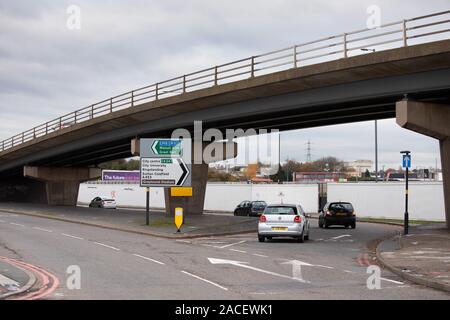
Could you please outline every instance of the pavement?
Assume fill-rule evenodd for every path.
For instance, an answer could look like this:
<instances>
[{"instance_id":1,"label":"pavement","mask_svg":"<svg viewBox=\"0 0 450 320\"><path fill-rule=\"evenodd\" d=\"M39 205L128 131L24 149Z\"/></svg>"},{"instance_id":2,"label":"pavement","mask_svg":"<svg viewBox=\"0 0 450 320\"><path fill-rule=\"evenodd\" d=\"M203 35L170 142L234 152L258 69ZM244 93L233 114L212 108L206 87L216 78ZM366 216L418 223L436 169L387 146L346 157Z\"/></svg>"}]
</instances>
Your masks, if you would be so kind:
<instances>
[{"instance_id":1,"label":"pavement","mask_svg":"<svg viewBox=\"0 0 450 320\"><path fill-rule=\"evenodd\" d=\"M377 255L381 264L396 274L409 281L448 292L450 292L450 234L443 223L442 224L430 225L418 226L411 228L408 235L398 235L380 242L377 249Z\"/></svg>"},{"instance_id":2,"label":"pavement","mask_svg":"<svg viewBox=\"0 0 450 320\"><path fill-rule=\"evenodd\" d=\"M131 232L160 237L181 239L217 235L226 235L257 231L257 218L253 217L235 217L231 214L221 213L214 213L199 215L184 215L184 223L180 233L176 233L176 228L172 218L160 211L152 210L150 213L149 226L145 225L145 211L141 210L109 209L103 209L83 207L75 207L51 206L40 204L14 203L8 203L0 202L0 210L7 212L48 218L68 222L73 222L110 229Z\"/></svg>"},{"instance_id":3,"label":"pavement","mask_svg":"<svg viewBox=\"0 0 450 320\"><path fill-rule=\"evenodd\" d=\"M186 239L158 237L97 227L34 216L17 214L0 210L0 256L27 262L54 276L56 285L44 295L40 295L39 299L187 299L191 300L204 299L264 300L277 299L437 299L448 300L450 295L445 292L408 282L386 268L379 273L380 287L369 287L371 267L377 264L374 248L379 238L391 238L401 231L401 227L368 223L358 223L356 229L333 227L329 229L319 229L316 220L311 220L311 240L304 243L298 243L290 239L276 239L262 243L258 242L256 232L231 235L217 235ZM77 289L69 286L78 268L80 285ZM77 213L79 208L71 208ZM69 208L66 215L72 212Z\"/></svg>"}]
</instances>

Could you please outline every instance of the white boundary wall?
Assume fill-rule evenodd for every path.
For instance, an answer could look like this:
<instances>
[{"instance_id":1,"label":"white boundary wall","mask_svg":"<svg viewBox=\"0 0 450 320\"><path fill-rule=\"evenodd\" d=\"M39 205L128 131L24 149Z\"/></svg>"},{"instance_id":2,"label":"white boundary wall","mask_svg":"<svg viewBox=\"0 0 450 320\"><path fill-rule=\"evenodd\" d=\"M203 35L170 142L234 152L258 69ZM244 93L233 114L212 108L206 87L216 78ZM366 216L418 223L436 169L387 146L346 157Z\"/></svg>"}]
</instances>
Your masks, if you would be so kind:
<instances>
[{"instance_id":1,"label":"white boundary wall","mask_svg":"<svg viewBox=\"0 0 450 320\"><path fill-rule=\"evenodd\" d=\"M233 211L236 206L241 202L245 200L264 200L269 203L277 203L281 202L280 191L283 195L283 203L300 203L306 212L317 212L318 208L318 187L316 184L302 185L292 185L270 184L259 185L253 184L223 184L209 183L206 189L205 210L214 211ZM115 198L118 206L135 207L145 207L145 188L132 184L98 184L82 183L79 190L78 202L82 204L87 204L96 196L105 196ZM154 208L165 208L163 188L150 188L151 192L150 197L150 205Z\"/></svg>"},{"instance_id":2,"label":"white boundary wall","mask_svg":"<svg viewBox=\"0 0 450 320\"><path fill-rule=\"evenodd\" d=\"M318 188L317 184L307 184L303 185L297 184L288 185L276 184L219 184L211 183L207 185L205 205L205 210L214 210L233 211L237 204L245 200L263 200L269 203L280 203L282 198L283 203L301 204L305 211L310 212L317 212L318 208ZM283 197L278 196L282 193Z\"/></svg>"},{"instance_id":3,"label":"white boundary wall","mask_svg":"<svg viewBox=\"0 0 450 320\"><path fill-rule=\"evenodd\" d=\"M328 183L327 196L328 201L349 201L354 205L357 216L364 217L379 217L399 219L403 219L405 208L405 182L400 183L392 182L386 183L381 182L377 183ZM443 186L442 182L413 182L409 184L409 219L445 221Z\"/></svg>"},{"instance_id":4,"label":"white boundary wall","mask_svg":"<svg viewBox=\"0 0 450 320\"><path fill-rule=\"evenodd\" d=\"M212 211L233 211L237 204L245 200L264 200L270 203L280 203L280 191L284 194L283 203L300 203L307 212L318 212L318 184L307 184L303 185L297 184L232 184L208 183L206 191L205 210ZM403 219L404 210L404 183L397 183L393 182L381 183L328 183L328 201L347 201L352 202L359 217L378 217ZM433 182L429 183L413 182L410 186L410 199L409 203L410 219L436 220L445 221L443 190L442 182ZM88 204L93 197L100 195L115 198L119 206L145 208L145 189L136 184L87 184L80 184L78 202ZM162 188L151 188L151 208L165 208L164 193Z\"/></svg>"}]
</instances>

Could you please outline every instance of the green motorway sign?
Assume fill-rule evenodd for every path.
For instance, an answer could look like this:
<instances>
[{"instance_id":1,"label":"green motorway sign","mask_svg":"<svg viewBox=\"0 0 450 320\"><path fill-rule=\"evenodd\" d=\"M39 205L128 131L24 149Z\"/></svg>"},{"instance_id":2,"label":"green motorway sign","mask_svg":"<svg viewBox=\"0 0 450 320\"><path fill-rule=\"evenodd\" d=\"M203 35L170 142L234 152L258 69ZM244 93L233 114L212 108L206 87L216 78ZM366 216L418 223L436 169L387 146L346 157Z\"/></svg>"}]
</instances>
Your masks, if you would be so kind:
<instances>
[{"instance_id":1,"label":"green motorway sign","mask_svg":"<svg viewBox=\"0 0 450 320\"><path fill-rule=\"evenodd\" d=\"M181 140L165 140L161 139L159 140L155 140L152 145L152 151L157 155L176 155L181 156L182 154L182 149Z\"/></svg>"}]
</instances>

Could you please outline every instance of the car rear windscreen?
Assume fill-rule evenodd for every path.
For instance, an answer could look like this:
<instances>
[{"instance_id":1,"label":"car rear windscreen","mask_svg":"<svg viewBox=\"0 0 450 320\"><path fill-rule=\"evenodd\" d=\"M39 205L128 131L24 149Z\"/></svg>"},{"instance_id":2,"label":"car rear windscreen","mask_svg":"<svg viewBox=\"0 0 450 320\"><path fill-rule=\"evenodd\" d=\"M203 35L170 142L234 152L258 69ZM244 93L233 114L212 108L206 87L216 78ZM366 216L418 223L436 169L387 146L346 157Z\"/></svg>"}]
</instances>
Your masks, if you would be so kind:
<instances>
[{"instance_id":1,"label":"car rear windscreen","mask_svg":"<svg viewBox=\"0 0 450 320\"><path fill-rule=\"evenodd\" d=\"M257 207L261 207L266 206L266 203L262 201L255 201L254 203L253 201L253 206Z\"/></svg>"},{"instance_id":2,"label":"car rear windscreen","mask_svg":"<svg viewBox=\"0 0 450 320\"><path fill-rule=\"evenodd\" d=\"M296 215L297 213L297 211L295 207L280 206L281 207L268 207L264 210L264 214L267 215L273 214L284 215Z\"/></svg>"},{"instance_id":3,"label":"car rear windscreen","mask_svg":"<svg viewBox=\"0 0 450 320\"><path fill-rule=\"evenodd\" d=\"M329 210L336 211L352 212L353 210L353 208L351 204L349 203L335 203L330 205Z\"/></svg>"}]
</instances>

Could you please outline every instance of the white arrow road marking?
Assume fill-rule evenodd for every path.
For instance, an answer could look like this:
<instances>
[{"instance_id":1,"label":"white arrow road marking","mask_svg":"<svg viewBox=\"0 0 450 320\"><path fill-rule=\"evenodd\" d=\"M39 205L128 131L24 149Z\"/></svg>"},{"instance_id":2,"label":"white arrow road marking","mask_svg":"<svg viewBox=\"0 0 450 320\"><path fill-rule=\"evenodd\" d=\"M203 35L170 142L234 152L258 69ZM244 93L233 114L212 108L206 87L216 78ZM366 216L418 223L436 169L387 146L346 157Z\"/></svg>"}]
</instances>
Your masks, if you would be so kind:
<instances>
[{"instance_id":1,"label":"white arrow road marking","mask_svg":"<svg viewBox=\"0 0 450 320\"><path fill-rule=\"evenodd\" d=\"M240 267L259 272L271 275L288 279L293 280L299 281L303 283L309 283L309 282L302 279L288 276L270 271L250 266L249 266L247 262L236 261L230 260L221 259L213 258L208 258L209 262L213 264L229 264L235 266Z\"/></svg>"},{"instance_id":2,"label":"white arrow road marking","mask_svg":"<svg viewBox=\"0 0 450 320\"><path fill-rule=\"evenodd\" d=\"M336 269L334 267L322 265L313 265L313 266L322 268L331 269Z\"/></svg>"},{"instance_id":3,"label":"white arrow road marking","mask_svg":"<svg viewBox=\"0 0 450 320\"><path fill-rule=\"evenodd\" d=\"M350 237L352 235L346 234L344 235L342 235L330 238L331 239L335 240L346 237Z\"/></svg>"},{"instance_id":4,"label":"white arrow road marking","mask_svg":"<svg viewBox=\"0 0 450 320\"><path fill-rule=\"evenodd\" d=\"M1 274L0 275L0 286L6 287L7 286L19 286L19 283L14 280L11 279Z\"/></svg>"},{"instance_id":5,"label":"white arrow road marking","mask_svg":"<svg viewBox=\"0 0 450 320\"><path fill-rule=\"evenodd\" d=\"M228 291L228 288L222 286L216 283L209 280L205 279L193 274L183 270L181 272L192 277L205 282L215 286L225 291Z\"/></svg>"},{"instance_id":6,"label":"white arrow road marking","mask_svg":"<svg viewBox=\"0 0 450 320\"><path fill-rule=\"evenodd\" d=\"M308 282L303 279L301 270L302 266L314 266L314 265L304 262L297 260L292 260L281 264L291 264L292 266L292 270L293 278L297 279L300 281L304 282Z\"/></svg>"}]
</instances>

